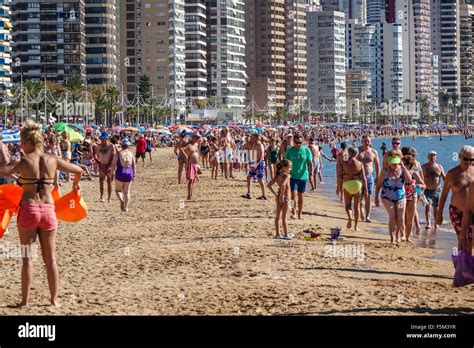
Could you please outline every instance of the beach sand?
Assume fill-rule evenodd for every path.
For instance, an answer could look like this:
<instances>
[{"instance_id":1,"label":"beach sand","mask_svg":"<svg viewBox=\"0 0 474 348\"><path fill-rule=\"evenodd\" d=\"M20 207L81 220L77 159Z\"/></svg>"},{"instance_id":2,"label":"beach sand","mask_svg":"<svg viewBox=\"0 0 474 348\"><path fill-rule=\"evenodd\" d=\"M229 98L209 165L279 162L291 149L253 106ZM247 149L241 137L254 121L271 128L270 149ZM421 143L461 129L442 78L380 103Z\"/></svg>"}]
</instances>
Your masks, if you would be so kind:
<instances>
[{"instance_id":1,"label":"beach sand","mask_svg":"<svg viewBox=\"0 0 474 348\"><path fill-rule=\"evenodd\" d=\"M369 231L385 225L361 223L359 232L342 230L343 239L336 245L357 248L360 257L327 257L334 249L329 241L305 241L303 230L310 229L328 236L330 227L346 226L345 214L342 205L317 193L306 194L303 221L289 220L289 229L297 238L292 241L272 240L275 201L246 200L239 197L246 192L245 175L238 172L235 180L210 181L210 171L205 171L198 183L195 202L186 202L186 184L177 185L176 162L170 149L154 152L156 162L143 170L140 165L138 177L132 187L131 211L124 215L115 196L110 204L98 202L98 179L82 184L84 197L90 209L87 219L75 224L60 223L58 238L58 261L60 272L60 309L48 306L49 293L44 269L40 257L35 262L36 270L29 308L16 309L8 307L20 300L20 258L11 258L0 261L0 315L291 315L367 315L474 314L473 285L462 288L453 288L452 281L454 270L451 262L431 258L442 251L419 248L405 244L399 247L389 245L387 236ZM12 221L9 234L0 243L18 244L17 229ZM259 188L254 184L254 198L259 195Z\"/></svg>"}]
</instances>

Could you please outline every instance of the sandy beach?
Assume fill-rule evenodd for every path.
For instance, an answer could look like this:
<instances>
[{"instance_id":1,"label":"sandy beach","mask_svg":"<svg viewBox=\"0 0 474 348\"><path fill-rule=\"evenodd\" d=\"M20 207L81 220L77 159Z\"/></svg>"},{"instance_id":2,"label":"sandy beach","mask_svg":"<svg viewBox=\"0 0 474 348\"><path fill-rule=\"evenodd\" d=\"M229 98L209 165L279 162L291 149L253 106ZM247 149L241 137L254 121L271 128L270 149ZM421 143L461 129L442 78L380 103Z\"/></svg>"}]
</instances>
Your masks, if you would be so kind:
<instances>
[{"instance_id":1,"label":"sandy beach","mask_svg":"<svg viewBox=\"0 0 474 348\"><path fill-rule=\"evenodd\" d=\"M388 235L375 234L371 229L385 226L375 223L361 223L359 232L347 231L343 206L319 193L306 193L303 220L289 220L289 229L296 237L293 241L272 240L275 201L246 200L239 197L246 192L245 173L237 173L235 180L210 181L210 171L204 171L197 186L196 201L186 202L186 184L178 185L176 177L177 164L170 148L154 152L155 163L143 169L139 166L138 177L132 187L132 199L130 213L122 214L115 193L110 204L99 202L98 179L82 183L83 195L90 209L87 219L75 224L60 223L58 238L58 261L60 272L60 308L48 307L49 291L41 259L37 258L30 308L9 308L20 300L20 277L21 259L7 258L0 262L0 315L325 315L408 315L431 314L439 315L474 314L474 285L458 288L452 287L453 263L431 258L442 251L420 248L405 244L399 247L388 245ZM312 230L329 236L329 228L343 226L342 237L335 247L328 241L306 241L304 230ZM0 243L18 244L17 228L12 221L9 232ZM342 248L359 251L358 257L342 257L333 253ZM255 198L260 189L254 184Z\"/></svg>"}]
</instances>

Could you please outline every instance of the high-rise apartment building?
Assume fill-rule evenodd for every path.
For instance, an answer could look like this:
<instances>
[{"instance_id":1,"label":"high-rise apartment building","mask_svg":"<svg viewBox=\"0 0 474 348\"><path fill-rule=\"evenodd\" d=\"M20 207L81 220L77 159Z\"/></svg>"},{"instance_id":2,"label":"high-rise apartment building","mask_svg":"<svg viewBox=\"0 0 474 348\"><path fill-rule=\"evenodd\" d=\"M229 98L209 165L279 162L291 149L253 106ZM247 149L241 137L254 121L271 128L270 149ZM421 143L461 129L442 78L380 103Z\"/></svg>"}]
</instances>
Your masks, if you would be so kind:
<instances>
[{"instance_id":1,"label":"high-rise apartment building","mask_svg":"<svg viewBox=\"0 0 474 348\"><path fill-rule=\"evenodd\" d=\"M206 0L185 0L185 61L186 73L185 77L186 81L186 97L193 99L205 99L207 96L207 50L206 27L207 16L206 13Z\"/></svg>"},{"instance_id":2,"label":"high-rise apartment building","mask_svg":"<svg viewBox=\"0 0 474 348\"><path fill-rule=\"evenodd\" d=\"M0 0L0 93L8 93L11 87L11 29L9 1L7 0Z\"/></svg>"},{"instance_id":3,"label":"high-rise apartment building","mask_svg":"<svg viewBox=\"0 0 474 348\"><path fill-rule=\"evenodd\" d=\"M460 47L460 55L461 91L460 97L464 115L469 115L471 118L474 111L474 4L462 4L461 9Z\"/></svg>"},{"instance_id":4,"label":"high-rise apartment building","mask_svg":"<svg viewBox=\"0 0 474 348\"><path fill-rule=\"evenodd\" d=\"M460 0L431 0L432 39L432 46L433 54L437 55L439 60L439 84L440 92L452 94L454 93L460 96L461 77L460 64L461 59L460 54L460 25L461 21L460 6Z\"/></svg>"},{"instance_id":5,"label":"high-rise apartment building","mask_svg":"<svg viewBox=\"0 0 474 348\"><path fill-rule=\"evenodd\" d=\"M285 59L287 79L286 86L286 100L288 105L299 106L307 100L307 76L306 27L306 17L307 5L305 0L285 0L286 17L285 20L286 27L285 46L286 55Z\"/></svg>"},{"instance_id":6,"label":"high-rise apartment building","mask_svg":"<svg viewBox=\"0 0 474 348\"><path fill-rule=\"evenodd\" d=\"M246 104L255 103L258 108L268 107L269 111L272 112L284 108L286 101L285 44L285 0L248 0L245 4L245 17L246 63L248 80L246 98Z\"/></svg>"},{"instance_id":7,"label":"high-rise apartment building","mask_svg":"<svg viewBox=\"0 0 474 348\"><path fill-rule=\"evenodd\" d=\"M366 0L367 12L367 23L372 24L376 24L383 21L385 14L386 4L385 0Z\"/></svg>"},{"instance_id":8,"label":"high-rise apartment building","mask_svg":"<svg viewBox=\"0 0 474 348\"><path fill-rule=\"evenodd\" d=\"M362 24L357 20L348 20L346 23L346 47L347 69L351 72L367 72L370 85L370 90L369 97L373 98L373 100L377 100L377 89L376 85L377 71L377 46L376 27L371 24ZM353 75L351 74L347 77L358 76L357 74Z\"/></svg>"},{"instance_id":9,"label":"high-rise apartment building","mask_svg":"<svg viewBox=\"0 0 474 348\"><path fill-rule=\"evenodd\" d=\"M140 77L145 75L150 78L154 96L161 97L167 101L168 105L179 111L184 111L186 105L185 94L185 13L184 0L125 0L120 2L120 55L121 59L120 66L121 79L125 96L130 102L137 99L139 92L139 85Z\"/></svg>"},{"instance_id":10,"label":"high-rise apartment building","mask_svg":"<svg viewBox=\"0 0 474 348\"><path fill-rule=\"evenodd\" d=\"M346 20L357 20L361 23L367 23L367 0L342 0L342 8L339 7L337 10L344 11L346 16ZM323 5L323 9L327 10L330 9ZM323 4L328 1L323 0Z\"/></svg>"},{"instance_id":11,"label":"high-rise apartment building","mask_svg":"<svg viewBox=\"0 0 474 348\"><path fill-rule=\"evenodd\" d=\"M403 61L402 28L401 24L381 22L376 25L377 41L377 89L374 100L377 105L383 102L390 103L397 103L401 105L403 101L404 82L403 77Z\"/></svg>"},{"instance_id":12,"label":"high-rise apartment building","mask_svg":"<svg viewBox=\"0 0 474 348\"><path fill-rule=\"evenodd\" d=\"M89 84L113 84L117 82L117 62L116 17L116 11L115 0L85 0L85 12L86 56L86 71L87 79Z\"/></svg>"},{"instance_id":13,"label":"high-rise apartment building","mask_svg":"<svg viewBox=\"0 0 474 348\"><path fill-rule=\"evenodd\" d=\"M215 1L207 0L207 24L206 28L207 32L207 63L208 95L216 98L224 107L233 108L243 108L245 105L246 81L245 48L245 5L243 0Z\"/></svg>"},{"instance_id":14,"label":"high-rise apartment building","mask_svg":"<svg viewBox=\"0 0 474 348\"><path fill-rule=\"evenodd\" d=\"M11 17L13 28L12 39L13 81L18 82L22 79L46 79L65 84L69 75L79 75L85 78L86 70L85 58L86 54L85 49L85 0L55 0L40 2L36 0L11 0Z\"/></svg>"},{"instance_id":15,"label":"high-rise apartment building","mask_svg":"<svg viewBox=\"0 0 474 348\"><path fill-rule=\"evenodd\" d=\"M433 77L431 35L430 0L396 0L394 9L395 15L390 15L389 18L394 17L395 21L390 23L398 23L402 25L403 31L403 67L404 89L404 100L419 101L423 99L431 102L432 96L432 81Z\"/></svg>"},{"instance_id":16,"label":"high-rise apartment building","mask_svg":"<svg viewBox=\"0 0 474 348\"><path fill-rule=\"evenodd\" d=\"M346 42L345 37L345 16L344 12L325 10L315 6L308 11L307 26L308 35L307 39L308 51L308 93L309 101L313 108L317 109L324 105L330 108L334 108L335 113L339 119L346 113L346 69L345 46Z\"/></svg>"}]
</instances>

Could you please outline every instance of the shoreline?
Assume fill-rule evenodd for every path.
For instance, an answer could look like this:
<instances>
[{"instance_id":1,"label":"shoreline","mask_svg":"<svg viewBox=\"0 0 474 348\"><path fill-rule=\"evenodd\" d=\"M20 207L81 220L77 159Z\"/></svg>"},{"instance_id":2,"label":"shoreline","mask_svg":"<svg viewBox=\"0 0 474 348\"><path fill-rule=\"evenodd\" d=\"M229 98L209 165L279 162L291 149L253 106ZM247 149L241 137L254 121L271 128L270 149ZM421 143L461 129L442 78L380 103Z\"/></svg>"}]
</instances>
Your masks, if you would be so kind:
<instances>
[{"instance_id":1,"label":"shoreline","mask_svg":"<svg viewBox=\"0 0 474 348\"><path fill-rule=\"evenodd\" d=\"M425 258L438 254L437 250L419 248L411 245L389 246L388 235L377 234L371 230L384 224L360 222L359 232L349 231L344 227L336 249L327 241L304 241L304 230L311 229L328 236L330 227L346 226L344 208L323 192L305 194L303 220L288 220L289 230L296 238L291 241L272 240L275 200L256 201L260 189L253 184L253 200L240 199L246 188L245 175L236 172L236 180L210 181L210 170L204 170L197 187L195 202L184 201L187 185L176 183L176 161L170 149L160 149L154 152L154 164L143 169L139 164L137 180L132 186L132 199L129 214L122 214L116 198L109 204L98 202L98 180L82 183L83 196L89 208L89 216L77 224L60 223L58 235L58 258L60 277L60 308L45 306L48 302L48 287L41 260L35 260L35 276L30 307L19 309L7 308L19 300L21 259L5 259L0 264L3 286L0 295L0 315L411 315L428 314L457 315L474 313L473 285L457 289L452 286L454 268L444 261ZM16 227L11 223L10 232L0 243L15 243L19 240Z\"/></svg>"}]
</instances>

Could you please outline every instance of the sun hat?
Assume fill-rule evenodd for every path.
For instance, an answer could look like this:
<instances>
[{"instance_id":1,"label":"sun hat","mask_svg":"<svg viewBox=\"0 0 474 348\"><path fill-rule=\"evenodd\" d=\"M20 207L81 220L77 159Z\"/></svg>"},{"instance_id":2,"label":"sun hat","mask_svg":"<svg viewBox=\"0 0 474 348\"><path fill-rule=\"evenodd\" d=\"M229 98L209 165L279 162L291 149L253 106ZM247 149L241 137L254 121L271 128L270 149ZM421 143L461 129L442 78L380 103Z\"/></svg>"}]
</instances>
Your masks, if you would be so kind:
<instances>
[{"instance_id":1,"label":"sun hat","mask_svg":"<svg viewBox=\"0 0 474 348\"><path fill-rule=\"evenodd\" d=\"M430 152L429 150L428 155L437 155L437 152L433 150L431 151Z\"/></svg>"},{"instance_id":2,"label":"sun hat","mask_svg":"<svg viewBox=\"0 0 474 348\"><path fill-rule=\"evenodd\" d=\"M388 158L387 162L390 164L400 164L401 162L401 161L400 157L396 156L392 156Z\"/></svg>"},{"instance_id":3,"label":"sun hat","mask_svg":"<svg viewBox=\"0 0 474 348\"><path fill-rule=\"evenodd\" d=\"M102 132L102 133L99 139L102 140L109 137L111 135L106 131Z\"/></svg>"}]
</instances>

